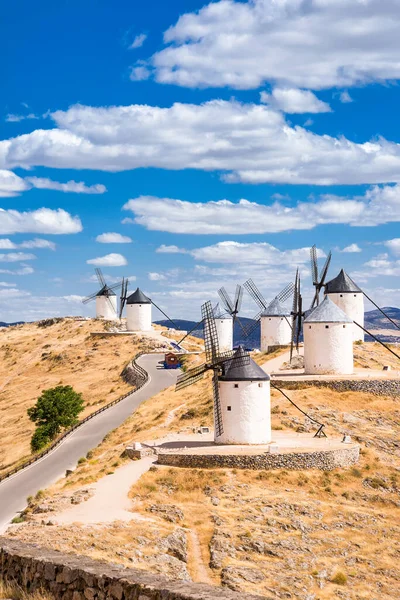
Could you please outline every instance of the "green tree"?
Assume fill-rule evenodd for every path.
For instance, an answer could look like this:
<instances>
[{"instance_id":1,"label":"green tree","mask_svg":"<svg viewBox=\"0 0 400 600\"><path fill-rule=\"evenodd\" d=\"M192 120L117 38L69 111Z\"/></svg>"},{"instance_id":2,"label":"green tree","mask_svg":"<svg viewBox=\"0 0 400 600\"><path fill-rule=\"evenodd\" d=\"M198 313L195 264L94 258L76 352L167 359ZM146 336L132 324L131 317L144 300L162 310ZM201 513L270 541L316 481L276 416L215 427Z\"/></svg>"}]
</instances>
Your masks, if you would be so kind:
<instances>
[{"instance_id":1,"label":"green tree","mask_svg":"<svg viewBox=\"0 0 400 600\"><path fill-rule=\"evenodd\" d=\"M70 428L78 422L78 416L84 408L83 399L81 394L76 392L71 386L58 386L54 388L44 390L34 406L28 409L28 415L31 421L36 423L37 428L31 439L31 449L35 452L41 449L51 441L64 429Z\"/></svg>"}]
</instances>

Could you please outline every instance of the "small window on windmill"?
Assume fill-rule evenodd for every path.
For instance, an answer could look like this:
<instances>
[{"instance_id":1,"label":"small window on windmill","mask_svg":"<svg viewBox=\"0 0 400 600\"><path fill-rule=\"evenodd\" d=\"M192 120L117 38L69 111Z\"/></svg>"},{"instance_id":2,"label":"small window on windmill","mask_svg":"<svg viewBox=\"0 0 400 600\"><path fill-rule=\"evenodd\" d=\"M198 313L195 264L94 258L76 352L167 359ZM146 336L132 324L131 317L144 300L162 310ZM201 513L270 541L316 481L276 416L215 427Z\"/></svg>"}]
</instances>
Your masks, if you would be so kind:
<instances>
[{"instance_id":1,"label":"small window on windmill","mask_svg":"<svg viewBox=\"0 0 400 600\"><path fill-rule=\"evenodd\" d=\"M270 321L273 319L269 318L269 322Z\"/></svg>"},{"instance_id":2,"label":"small window on windmill","mask_svg":"<svg viewBox=\"0 0 400 600\"><path fill-rule=\"evenodd\" d=\"M261 388L263 387L263 384L262 383L258 383L258 387Z\"/></svg>"},{"instance_id":3,"label":"small window on windmill","mask_svg":"<svg viewBox=\"0 0 400 600\"><path fill-rule=\"evenodd\" d=\"M227 406L227 411L231 411L231 406Z\"/></svg>"},{"instance_id":4,"label":"small window on windmill","mask_svg":"<svg viewBox=\"0 0 400 600\"><path fill-rule=\"evenodd\" d=\"M234 386L234 388L239 388L239 384L235 383Z\"/></svg>"},{"instance_id":5,"label":"small window on windmill","mask_svg":"<svg viewBox=\"0 0 400 600\"><path fill-rule=\"evenodd\" d=\"M313 326L309 325L309 329L313 328L311 327Z\"/></svg>"},{"instance_id":6,"label":"small window on windmill","mask_svg":"<svg viewBox=\"0 0 400 600\"><path fill-rule=\"evenodd\" d=\"M346 325L343 325L343 328L346 328Z\"/></svg>"},{"instance_id":7,"label":"small window on windmill","mask_svg":"<svg viewBox=\"0 0 400 600\"><path fill-rule=\"evenodd\" d=\"M356 297L356 294L354 294L354 297Z\"/></svg>"},{"instance_id":8,"label":"small window on windmill","mask_svg":"<svg viewBox=\"0 0 400 600\"><path fill-rule=\"evenodd\" d=\"M329 327L329 325L325 325L325 328L328 329Z\"/></svg>"},{"instance_id":9,"label":"small window on windmill","mask_svg":"<svg viewBox=\"0 0 400 600\"><path fill-rule=\"evenodd\" d=\"M341 299L343 296L343 294L340 294Z\"/></svg>"}]
</instances>

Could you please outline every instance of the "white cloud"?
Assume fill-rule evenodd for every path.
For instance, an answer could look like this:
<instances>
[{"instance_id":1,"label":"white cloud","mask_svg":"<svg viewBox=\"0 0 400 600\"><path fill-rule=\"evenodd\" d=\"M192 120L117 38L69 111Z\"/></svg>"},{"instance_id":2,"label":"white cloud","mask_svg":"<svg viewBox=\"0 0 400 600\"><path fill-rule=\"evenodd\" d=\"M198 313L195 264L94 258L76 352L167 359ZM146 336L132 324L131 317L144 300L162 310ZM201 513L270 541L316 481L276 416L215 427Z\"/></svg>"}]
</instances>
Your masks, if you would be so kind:
<instances>
[{"instance_id":1,"label":"white cloud","mask_svg":"<svg viewBox=\"0 0 400 600\"><path fill-rule=\"evenodd\" d=\"M0 273L5 274L16 275L20 276L24 275L28 275L34 273L34 269L28 265L24 265L22 264L19 269L14 270L4 269L0 269Z\"/></svg>"},{"instance_id":2,"label":"white cloud","mask_svg":"<svg viewBox=\"0 0 400 600\"><path fill-rule=\"evenodd\" d=\"M0 280L0 286L5 287L16 287L16 284L15 283L1 282Z\"/></svg>"},{"instance_id":3,"label":"white cloud","mask_svg":"<svg viewBox=\"0 0 400 600\"><path fill-rule=\"evenodd\" d=\"M33 188L54 190L58 191L67 192L91 194L101 194L107 191L106 187L101 184L95 184L91 186L87 186L82 182L69 181L64 183L53 181L47 178L29 177L25 178L21 178L11 171L0 168L0 197L14 197Z\"/></svg>"},{"instance_id":4,"label":"white cloud","mask_svg":"<svg viewBox=\"0 0 400 600\"><path fill-rule=\"evenodd\" d=\"M92 264L98 266L117 267L127 265L127 260L123 255L116 253L111 253L102 257L98 257L93 259L87 260L87 264Z\"/></svg>"},{"instance_id":5,"label":"white cloud","mask_svg":"<svg viewBox=\"0 0 400 600\"><path fill-rule=\"evenodd\" d=\"M190 251L190 253L195 259L206 262L223 264L235 263L257 264L272 265L287 265L296 266L302 264L308 263L310 259L310 251L309 247L282 251L268 243L241 243L233 241L224 241L213 245L196 249ZM319 256L326 256L320 249L318 252Z\"/></svg>"},{"instance_id":6,"label":"white cloud","mask_svg":"<svg viewBox=\"0 0 400 600\"><path fill-rule=\"evenodd\" d=\"M121 171L144 167L152 167L176 170L191 169L221 172L228 182L311 184L321 185L375 183L400 180L400 145L381 139L363 143L355 143L341 136L318 135L299 126L290 126L282 113L264 105L247 104L231 101L215 100L199 105L177 103L168 108L139 105L99 108L76 105L65 111L57 111L52 116L59 128L35 131L12 139L0 141L0 167L11 169L17 167L28 168L38 165L54 168L67 168Z\"/></svg>"},{"instance_id":7,"label":"white cloud","mask_svg":"<svg viewBox=\"0 0 400 600\"><path fill-rule=\"evenodd\" d=\"M0 169L0 197L13 197L17 196L22 192L26 191L30 186L21 178L14 173L8 170Z\"/></svg>"},{"instance_id":8,"label":"white cloud","mask_svg":"<svg viewBox=\"0 0 400 600\"><path fill-rule=\"evenodd\" d=\"M88 186L83 182L78 182L71 180L67 182L63 183L51 180L47 178L27 177L25 180L33 187L39 189L46 189L71 193L98 194L106 193L107 189L103 184L96 184Z\"/></svg>"},{"instance_id":9,"label":"white cloud","mask_svg":"<svg viewBox=\"0 0 400 600\"><path fill-rule=\"evenodd\" d=\"M0 238L0 249L6 249L29 248L47 248L55 251L56 246L53 242L46 240L37 238L33 240L28 240L21 243L17 244L6 238Z\"/></svg>"},{"instance_id":10,"label":"white cloud","mask_svg":"<svg viewBox=\"0 0 400 600\"><path fill-rule=\"evenodd\" d=\"M74 295L69 295L65 296L62 296L62 298L68 302L79 304L83 302L82 301L85 297L86 296Z\"/></svg>"},{"instance_id":11,"label":"white cloud","mask_svg":"<svg viewBox=\"0 0 400 600\"><path fill-rule=\"evenodd\" d=\"M48 240L36 238L32 240L28 240L19 244L18 247L23 248L30 248L49 249L54 250L56 249L56 245L55 243Z\"/></svg>"},{"instance_id":12,"label":"white cloud","mask_svg":"<svg viewBox=\"0 0 400 600\"><path fill-rule=\"evenodd\" d=\"M157 81L189 87L219 87L226 86L241 89L259 88L266 80L282 85L316 90L337 87L347 87L375 81L379 82L400 79L400 64L398 60L400 45L397 26L399 11L397 0L258 0L239 2L232 0L222 0L209 4L196 12L185 14L163 34L167 47L153 55L149 62L154 68Z\"/></svg>"},{"instance_id":13,"label":"white cloud","mask_svg":"<svg viewBox=\"0 0 400 600\"><path fill-rule=\"evenodd\" d=\"M273 233L292 230L307 230L323 224L347 224L351 226L373 226L385 223L400 221L400 185L380 187L376 186L366 191L363 196L343 197L332 195L322 195L316 201L300 202L292 207L286 206L277 200L270 204L260 204L243 199L236 203L226 200L197 203L167 198L159 198L151 196L142 196L128 201L123 208L134 213L136 223L148 229L183 234L242 234ZM162 245L156 252L183 252L176 246L166 246Z\"/></svg>"},{"instance_id":14,"label":"white cloud","mask_svg":"<svg viewBox=\"0 0 400 600\"><path fill-rule=\"evenodd\" d=\"M156 251L158 253L167 253L171 254L180 253L186 253L187 251L175 245L165 245L163 244L157 248Z\"/></svg>"},{"instance_id":15,"label":"white cloud","mask_svg":"<svg viewBox=\"0 0 400 600\"><path fill-rule=\"evenodd\" d=\"M356 243L352 243L341 250L339 250L339 252L346 253L358 253L362 252L362 250Z\"/></svg>"},{"instance_id":16,"label":"white cloud","mask_svg":"<svg viewBox=\"0 0 400 600\"><path fill-rule=\"evenodd\" d=\"M149 272L148 275L149 280L154 281L160 281L165 280L168 278L163 274L162 274L155 272Z\"/></svg>"},{"instance_id":17,"label":"white cloud","mask_svg":"<svg viewBox=\"0 0 400 600\"><path fill-rule=\"evenodd\" d=\"M331 112L331 107L327 103L320 100L317 97L314 93L308 90L303 90L292 88L274 88L271 94L267 94L265 91L261 92L260 97L261 102L268 104L277 109L290 114L315 113L322 113Z\"/></svg>"},{"instance_id":18,"label":"white cloud","mask_svg":"<svg viewBox=\"0 0 400 600\"><path fill-rule=\"evenodd\" d=\"M386 247L389 248L392 253L396 255L400 255L400 238L393 238L395 239L388 240L384 242L383 242Z\"/></svg>"},{"instance_id":19,"label":"white cloud","mask_svg":"<svg viewBox=\"0 0 400 600\"><path fill-rule=\"evenodd\" d=\"M71 215L63 209L54 209L42 208L33 211L21 212L10 209L11 210L0 209L0 234L30 233L59 234L70 234L82 231L82 225L79 217Z\"/></svg>"},{"instance_id":20,"label":"white cloud","mask_svg":"<svg viewBox=\"0 0 400 600\"><path fill-rule=\"evenodd\" d=\"M6 115L5 121L8 122L20 122L24 120L29 120L33 119L36 120L41 118L33 113L25 114L27 115L15 114L10 113Z\"/></svg>"},{"instance_id":21,"label":"white cloud","mask_svg":"<svg viewBox=\"0 0 400 600\"><path fill-rule=\"evenodd\" d=\"M354 274L361 277L366 280L370 278L389 276L400 277L400 260L391 260L387 253L383 253L364 263L363 267L358 273Z\"/></svg>"},{"instance_id":22,"label":"white cloud","mask_svg":"<svg viewBox=\"0 0 400 600\"><path fill-rule=\"evenodd\" d=\"M102 243L130 243L133 241L130 237L122 235L118 233L112 232L108 232L110 233L105 233L101 234L96 237L96 241Z\"/></svg>"},{"instance_id":23,"label":"white cloud","mask_svg":"<svg viewBox=\"0 0 400 600\"><path fill-rule=\"evenodd\" d=\"M139 65L132 67L130 72L130 76L129 76L132 81L143 81L149 79L150 75L150 71L144 66L142 65Z\"/></svg>"},{"instance_id":24,"label":"white cloud","mask_svg":"<svg viewBox=\"0 0 400 600\"><path fill-rule=\"evenodd\" d=\"M138 35L137 35L134 39L132 43L129 47L129 49L133 49L140 48L144 43L147 38L147 35L143 33Z\"/></svg>"},{"instance_id":25,"label":"white cloud","mask_svg":"<svg viewBox=\"0 0 400 600\"><path fill-rule=\"evenodd\" d=\"M339 98L341 103L350 103L354 101L348 92L349 91L344 91L340 93Z\"/></svg>"},{"instance_id":26,"label":"white cloud","mask_svg":"<svg viewBox=\"0 0 400 600\"><path fill-rule=\"evenodd\" d=\"M0 255L0 262L16 262L35 259L36 257L35 255L21 252L16 252L14 253L10 253L6 254L2 253Z\"/></svg>"}]
</instances>

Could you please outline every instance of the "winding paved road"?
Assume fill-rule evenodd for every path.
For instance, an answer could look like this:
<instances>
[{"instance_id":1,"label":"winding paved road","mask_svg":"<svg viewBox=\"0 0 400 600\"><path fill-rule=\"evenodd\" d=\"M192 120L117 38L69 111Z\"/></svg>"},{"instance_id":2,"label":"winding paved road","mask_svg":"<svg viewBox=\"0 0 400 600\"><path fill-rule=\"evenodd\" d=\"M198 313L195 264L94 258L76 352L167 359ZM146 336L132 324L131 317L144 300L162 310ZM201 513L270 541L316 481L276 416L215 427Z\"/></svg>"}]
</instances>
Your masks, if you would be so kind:
<instances>
[{"instance_id":1,"label":"winding paved road","mask_svg":"<svg viewBox=\"0 0 400 600\"><path fill-rule=\"evenodd\" d=\"M27 496L36 494L39 489L44 489L64 475L66 470L75 467L79 458L85 456L87 452L98 445L107 433L122 424L134 411L143 402L176 382L178 371L157 369L158 362L163 358L164 354L148 354L139 358L137 363L149 373L149 381L139 390L133 393L119 403L90 420L80 427L69 436L52 452L37 462L11 477L0 484L0 533L4 530L12 518L25 508Z\"/></svg>"}]
</instances>

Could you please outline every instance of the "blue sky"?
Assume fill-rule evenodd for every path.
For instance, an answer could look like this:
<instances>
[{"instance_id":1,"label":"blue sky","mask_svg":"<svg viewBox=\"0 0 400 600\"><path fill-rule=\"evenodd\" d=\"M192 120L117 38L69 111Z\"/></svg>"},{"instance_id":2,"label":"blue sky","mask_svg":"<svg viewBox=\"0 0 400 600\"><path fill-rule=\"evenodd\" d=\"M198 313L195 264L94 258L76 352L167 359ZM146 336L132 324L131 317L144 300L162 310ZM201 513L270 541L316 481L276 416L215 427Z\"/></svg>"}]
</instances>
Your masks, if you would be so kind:
<instances>
[{"instance_id":1,"label":"blue sky","mask_svg":"<svg viewBox=\"0 0 400 600\"><path fill-rule=\"evenodd\" d=\"M81 297L96 290L93 267L99 263L110 282L129 275L132 289L138 284L174 317L197 318L202 300L215 299L219 285L232 289L251 275L268 298L274 296L300 266L306 297L310 287L307 247L316 243L322 255L333 249L332 278L342 266L382 305L400 305L400 126L397 118L400 41L396 30L400 9L396 0L297 0L236 2L228 0L212 3L191 0L151 1L147 3L63 0L59 2L17 0L1 7L0 30L1 78L4 83L0 119L0 278L0 320L31 320L55 314L92 314L94 306L82 307ZM248 300L244 308L249 317L256 309Z\"/></svg>"}]
</instances>

